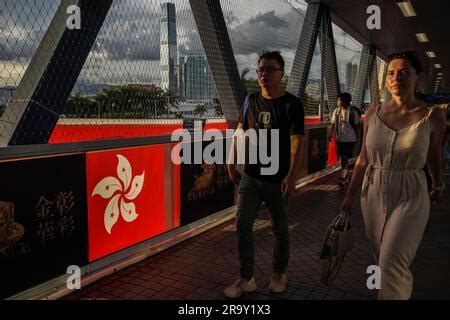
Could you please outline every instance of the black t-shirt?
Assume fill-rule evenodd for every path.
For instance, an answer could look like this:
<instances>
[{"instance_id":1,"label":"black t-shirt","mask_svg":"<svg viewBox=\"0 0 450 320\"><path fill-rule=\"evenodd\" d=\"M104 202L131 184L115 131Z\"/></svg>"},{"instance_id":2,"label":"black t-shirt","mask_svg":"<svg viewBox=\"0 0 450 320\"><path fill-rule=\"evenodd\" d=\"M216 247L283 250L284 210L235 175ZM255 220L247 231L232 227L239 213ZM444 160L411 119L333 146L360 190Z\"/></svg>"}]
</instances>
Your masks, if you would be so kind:
<instances>
[{"instance_id":1,"label":"black t-shirt","mask_svg":"<svg viewBox=\"0 0 450 320\"><path fill-rule=\"evenodd\" d=\"M290 139L290 135L304 135L304 113L303 106L299 98L287 92L279 98L273 99L266 99L262 97L261 93L250 94L248 98L249 100L249 106L244 119L244 108L242 108L240 113L239 122L244 124L244 130L252 129L256 130L257 135L259 129L267 129L267 154L271 161L275 160L271 153L271 129L279 129L279 165L277 173L273 175L267 175L261 174L261 168L267 168L272 167L270 163L266 165L261 164L258 150L257 164L249 164L247 158L244 172L250 176L268 182L281 182L289 172L291 148Z\"/></svg>"}]
</instances>

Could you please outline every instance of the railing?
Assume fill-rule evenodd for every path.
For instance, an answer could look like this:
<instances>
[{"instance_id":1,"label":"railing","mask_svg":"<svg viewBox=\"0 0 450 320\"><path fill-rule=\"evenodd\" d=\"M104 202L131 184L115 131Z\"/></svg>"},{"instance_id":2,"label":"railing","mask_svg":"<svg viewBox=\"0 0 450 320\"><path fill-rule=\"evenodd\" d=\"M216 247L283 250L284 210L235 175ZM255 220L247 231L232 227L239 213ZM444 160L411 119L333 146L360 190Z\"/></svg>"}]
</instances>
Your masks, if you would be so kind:
<instances>
[{"instance_id":1,"label":"railing","mask_svg":"<svg viewBox=\"0 0 450 320\"><path fill-rule=\"evenodd\" d=\"M0 182L2 213L12 212L12 224L20 230L0 242L2 274L6 275L0 293L3 298L17 294L19 298L34 297L51 293L56 288L65 289L66 270L71 264L82 268L85 281L91 281L111 268L110 273L119 264L124 266L136 260L136 254L142 259L180 241L233 217L235 200L234 186L229 179L224 164L187 164L175 165L172 161L172 151L175 144L169 135L154 137L140 137L42 145L9 147L0 157ZM327 169L328 153L328 124L324 123L306 124L305 142L299 159L302 169L298 177L300 183ZM31 264L46 272L30 273L25 271ZM204 140L202 148L211 143ZM208 125L222 125L214 122ZM196 232L189 232L193 227Z\"/></svg>"}]
</instances>

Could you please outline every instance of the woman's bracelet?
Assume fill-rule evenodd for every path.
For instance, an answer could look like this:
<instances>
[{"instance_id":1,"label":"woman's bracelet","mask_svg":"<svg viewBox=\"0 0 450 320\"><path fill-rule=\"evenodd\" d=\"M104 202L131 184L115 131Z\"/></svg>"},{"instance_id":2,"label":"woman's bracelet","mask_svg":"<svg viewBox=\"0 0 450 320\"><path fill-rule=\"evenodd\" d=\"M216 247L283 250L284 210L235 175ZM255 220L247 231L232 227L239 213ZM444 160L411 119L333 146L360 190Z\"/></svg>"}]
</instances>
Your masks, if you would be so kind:
<instances>
[{"instance_id":1,"label":"woman's bracelet","mask_svg":"<svg viewBox=\"0 0 450 320\"><path fill-rule=\"evenodd\" d=\"M445 188L445 182L442 182L441 184L437 186L433 184L432 186L432 190L437 191L443 191Z\"/></svg>"}]
</instances>

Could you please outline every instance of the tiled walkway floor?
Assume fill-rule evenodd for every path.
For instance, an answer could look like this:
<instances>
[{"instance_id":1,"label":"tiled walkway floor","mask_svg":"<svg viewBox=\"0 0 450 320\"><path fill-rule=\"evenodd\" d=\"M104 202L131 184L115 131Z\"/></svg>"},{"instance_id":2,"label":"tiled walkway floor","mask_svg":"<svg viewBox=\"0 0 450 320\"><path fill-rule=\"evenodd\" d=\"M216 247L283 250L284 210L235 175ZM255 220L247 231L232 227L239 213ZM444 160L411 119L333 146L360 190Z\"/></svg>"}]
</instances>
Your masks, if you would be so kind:
<instances>
[{"instance_id":1,"label":"tiled walkway floor","mask_svg":"<svg viewBox=\"0 0 450 320\"><path fill-rule=\"evenodd\" d=\"M268 284L271 274L273 239L268 212L263 207L255 226L256 268L255 273L258 289L255 293L244 295L242 299L268 300L273 299L287 299L291 300L306 299L374 299L377 293L366 288L367 277L366 270L369 265L373 264L359 209L359 202L355 202L353 213L357 234L355 246L347 255L337 278L331 287L324 287L319 281L323 262L317 256L327 226L336 214L343 195L335 186L336 176L329 176L297 191L293 198L290 213L291 254L288 273L289 283L287 291L282 294L270 294L268 288ZM66 297L71 300L82 299L121 299L214 300L225 299L221 291L238 277L238 266L234 219L198 236L185 241L143 261L104 278ZM445 202L438 208L433 208L425 235L412 268L415 278L413 299L450 299L450 194L447 189Z\"/></svg>"}]
</instances>

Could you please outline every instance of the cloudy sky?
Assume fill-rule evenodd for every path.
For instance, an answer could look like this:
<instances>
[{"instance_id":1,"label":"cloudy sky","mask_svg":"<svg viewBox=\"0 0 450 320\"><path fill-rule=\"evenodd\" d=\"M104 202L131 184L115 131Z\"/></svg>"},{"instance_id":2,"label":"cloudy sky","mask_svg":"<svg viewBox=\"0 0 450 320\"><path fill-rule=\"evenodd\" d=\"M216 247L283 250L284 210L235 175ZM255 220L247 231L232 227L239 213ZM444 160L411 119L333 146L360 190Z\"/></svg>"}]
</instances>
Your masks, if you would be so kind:
<instances>
[{"instance_id":1,"label":"cloudy sky","mask_svg":"<svg viewBox=\"0 0 450 320\"><path fill-rule=\"evenodd\" d=\"M161 3L166 1L154 0L114 0L113 5L99 34L79 78L79 82L94 84L99 83L159 83L159 56L160 46L159 42ZM250 76L255 76L254 71L258 54L263 50L275 49L281 51L286 61L286 68L289 74L304 18L306 6L302 0L220 0L239 70L246 68L251 70ZM0 18L2 29L0 36L0 86L9 85L17 85L46 30L60 2L59 0L2 0ZM204 53L189 5L188 0L172 0L176 7L177 15L177 38L179 55ZM358 62L360 46L340 30L335 27L335 39L340 74L342 82L345 62ZM317 49L309 77L320 78L318 51Z\"/></svg>"}]
</instances>

